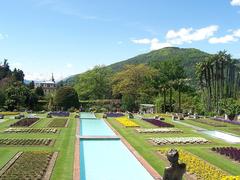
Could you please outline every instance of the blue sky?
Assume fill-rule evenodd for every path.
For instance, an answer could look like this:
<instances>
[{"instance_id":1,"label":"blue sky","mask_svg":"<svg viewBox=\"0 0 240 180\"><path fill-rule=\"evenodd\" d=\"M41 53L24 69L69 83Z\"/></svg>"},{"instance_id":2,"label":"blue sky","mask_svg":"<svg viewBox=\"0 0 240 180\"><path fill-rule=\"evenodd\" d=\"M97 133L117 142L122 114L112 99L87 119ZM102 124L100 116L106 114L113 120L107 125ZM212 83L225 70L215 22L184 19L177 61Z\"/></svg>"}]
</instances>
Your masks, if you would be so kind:
<instances>
[{"instance_id":1,"label":"blue sky","mask_svg":"<svg viewBox=\"0 0 240 180\"><path fill-rule=\"evenodd\" d=\"M86 0L9 0L5 1L0 1L0 62L4 58L8 58L11 66L23 69L26 75L26 79L49 79L53 71L57 80L70 75L83 72L93 67L98 64L109 64L132 57L136 55L168 46L175 46L187 48L197 48L210 53L214 53L220 50L226 50L235 57L240 57L240 0L202 0L200 1L192 0Z\"/></svg>"}]
</instances>

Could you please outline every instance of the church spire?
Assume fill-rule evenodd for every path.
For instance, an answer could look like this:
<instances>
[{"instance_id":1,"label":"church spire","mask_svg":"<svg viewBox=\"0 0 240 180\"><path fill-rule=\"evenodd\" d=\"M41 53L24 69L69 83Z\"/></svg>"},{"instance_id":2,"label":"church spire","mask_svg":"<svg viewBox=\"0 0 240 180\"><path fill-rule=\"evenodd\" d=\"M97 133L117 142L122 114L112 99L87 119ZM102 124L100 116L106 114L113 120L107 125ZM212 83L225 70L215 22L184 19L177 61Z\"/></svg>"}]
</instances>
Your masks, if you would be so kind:
<instances>
[{"instance_id":1,"label":"church spire","mask_svg":"<svg viewBox=\"0 0 240 180\"><path fill-rule=\"evenodd\" d=\"M52 82L56 83L55 82L55 80L52 72L52 80L51 78Z\"/></svg>"}]
</instances>

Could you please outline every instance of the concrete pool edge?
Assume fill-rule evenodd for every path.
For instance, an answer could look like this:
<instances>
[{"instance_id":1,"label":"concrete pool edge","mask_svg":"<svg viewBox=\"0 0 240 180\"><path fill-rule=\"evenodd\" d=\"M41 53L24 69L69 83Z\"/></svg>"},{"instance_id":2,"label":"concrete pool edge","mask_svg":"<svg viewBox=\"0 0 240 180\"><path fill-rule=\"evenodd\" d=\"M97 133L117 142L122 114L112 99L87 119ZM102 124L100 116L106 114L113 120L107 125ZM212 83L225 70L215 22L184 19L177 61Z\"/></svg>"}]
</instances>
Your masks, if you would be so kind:
<instances>
[{"instance_id":1,"label":"concrete pool edge","mask_svg":"<svg viewBox=\"0 0 240 180\"><path fill-rule=\"evenodd\" d=\"M81 118L76 118L77 122L76 121L77 125L76 130L75 145L74 160L73 176L73 180L79 180L80 178L80 144L78 136L79 134L80 124L79 119Z\"/></svg>"},{"instance_id":2,"label":"concrete pool edge","mask_svg":"<svg viewBox=\"0 0 240 180\"><path fill-rule=\"evenodd\" d=\"M104 120L107 125L111 128L116 135L120 137L120 139L127 148L134 156L140 163L148 172L155 180L162 180L162 178L156 170L141 156L132 146L122 135L121 137L121 134L116 131L106 119L101 119Z\"/></svg>"}]
</instances>

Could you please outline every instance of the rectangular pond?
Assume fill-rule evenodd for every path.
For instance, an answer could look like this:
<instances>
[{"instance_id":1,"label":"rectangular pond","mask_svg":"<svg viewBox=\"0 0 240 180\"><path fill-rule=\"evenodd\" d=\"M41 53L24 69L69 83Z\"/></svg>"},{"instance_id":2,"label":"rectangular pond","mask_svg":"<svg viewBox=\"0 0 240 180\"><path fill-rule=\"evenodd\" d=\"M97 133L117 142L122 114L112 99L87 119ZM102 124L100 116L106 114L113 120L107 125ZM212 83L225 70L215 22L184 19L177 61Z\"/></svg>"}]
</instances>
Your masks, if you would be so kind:
<instances>
[{"instance_id":1,"label":"rectangular pond","mask_svg":"<svg viewBox=\"0 0 240 180\"><path fill-rule=\"evenodd\" d=\"M105 120L97 119L80 119L80 135L83 136L116 136L116 135L111 129L104 121Z\"/></svg>"},{"instance_id":2,"label":"rectangular pond","mask_svg":"<svg viewBox=\"0 0 240 180\"><path fill-rule=\"evenodd\" d=\"M95 118L94 114L90 113L81 113L84 118L80 118L80 148L79 146L80 154L80 179L83 180L147 180L155 180L151 175L138 160L132 153L123 143L120 139L107 124L104 120ZM114 139L110 138L102 139L103 136L114 137L118 137ZM93 138L90 137L93 136Z\"/></svg>"},{"instance_id":3,"label":"rectangular pond","mask_svg":"<svg viewBox=\"0 0 240 180\"><path fill-rule=\"evenodd\" d=\"M80 118L91 119L92 119L96 118L95 114L90 112L81 112L80 114Z\"/></svg>"},{"instance_id":4,"label":"rectangular pond","mask_svg":"<svg viewBox=\"0 0 240 180\"><path fill-rule=\"evenodd\" d=\"M153 178L148 172L128 149L120 140L80 140L80 179L83 180L153 180Z\"/></svg>"},{"instance_id":5,"label":"rectangular pond","mask_svg":"<svg viewBox=\"0 0 240 180\"><path fill-rule=\"evenodd\" d=\"M210 136L213 137L224 140L225 141L231 143L240 143L240 137L230 134L218 131L215 131L206 130L202 131L198 131L201 132Z\"/></svg>"}]
</instances>

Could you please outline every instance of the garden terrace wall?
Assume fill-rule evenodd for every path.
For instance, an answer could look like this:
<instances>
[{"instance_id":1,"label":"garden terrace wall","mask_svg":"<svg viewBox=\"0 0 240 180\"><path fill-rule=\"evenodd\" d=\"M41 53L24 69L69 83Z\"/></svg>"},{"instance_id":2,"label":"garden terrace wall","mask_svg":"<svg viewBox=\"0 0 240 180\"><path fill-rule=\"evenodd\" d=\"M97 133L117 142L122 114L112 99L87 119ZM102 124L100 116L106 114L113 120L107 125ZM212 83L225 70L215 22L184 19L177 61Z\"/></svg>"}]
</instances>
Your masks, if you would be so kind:
<instances>
[{"instance_id":1,"label":"garden terrace wall","mask_svg":"<svg viewBox=\"0 0 240 180\"><path fill-rule=\"evenodd\" d=\"M60 130L55 128L9 128L5 130L2 132L7 133L54 133L52 134L56 133L59 133Z\"/></svg>"},{"instance_id":2,"label":"garden terrace wall","mask_svg":"<svg viewBox=\"0 0 240 180\"><path fill-rule=\"evenodd\" d=\"M240 164L240 148L232 147L213 147L211 150L222 155L224 155L230 158L231 159L232 159L239 162Z\"/></svg>"},{"instance_id":3,"label":"garden terrace wall","mask_svg":"<svg viewBox=\"0 0 240 180\"><path fill-rule=\"evenodd\" d=\"M152 124L159 127L174 127L174 125L169 123L168 123L158 120L150 118L143 118L141 119Z\"/></svg>"},{"instance_id":4,"label":"garden terrace wall","mask_svg":"<svg viewBox=\"0 0 240 180\"><path fill-rule=\"evenodd\" d=\"M38 118L24 118L26 119L22 119L10 125L10 127L14 127L18 126L23 127L28 127L32 125L38 121L40 119Z\"/></svg>"},{"instance_id":5,"label":"garden terrace wall","mask_svg":"<svg viewBox=\"0 0 240 180\"><path fill-rule=\"evenodd\" d=\"M1 171L0 175L0 179L6 180L9 179L40 179L49 180L51 175L52 170L57 156L57 153L47 152L25 152L20 155L20 156L16 158L12 161L9 161L9 163L5 165Z\"/></svg>"},{"instance_id":6,"label":"garden terrace wall","mask_svg":"<svg viewBox=\"0 0 240 180\"><path fill-rule=\"evenodd\" d=\"M6 138L4 139L0 139L0 146L52 146L54 144L55 140L48 138L42 139L44 138L38 139L16 139Z\"/></svg>"}]
</instances>

